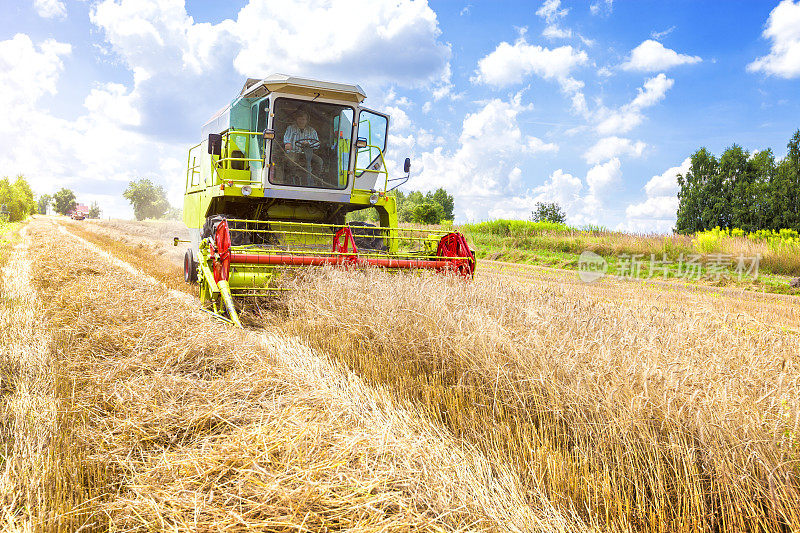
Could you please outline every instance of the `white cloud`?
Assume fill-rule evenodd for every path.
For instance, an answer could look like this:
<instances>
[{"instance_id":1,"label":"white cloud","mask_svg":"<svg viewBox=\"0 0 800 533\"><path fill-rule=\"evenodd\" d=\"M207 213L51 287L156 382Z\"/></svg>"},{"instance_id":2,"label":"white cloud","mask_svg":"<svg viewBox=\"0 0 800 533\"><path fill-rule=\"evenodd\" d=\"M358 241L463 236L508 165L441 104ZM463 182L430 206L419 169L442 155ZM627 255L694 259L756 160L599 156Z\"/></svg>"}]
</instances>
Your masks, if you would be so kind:
<instances>
[{"instance_id":1,"label":"white cloud","mask_svg":"<svg viewBox=\"0 0 800 533\"><path fill-rule=\"evenodd\" d=\"M547 152L558 152L558 146L554 143L546 143L539 138L530 136L527 136L527 147L530 153Z\"/></svg>"},{"instance_id":2,"label":"white cloud","mask_svg":"<svg viewBox=\"0 0 800 533\"><path fill-rule=\"evenodd\" d=\"M568 13L569 9L560 9L560 0L545 0L536 12L536 15L544 18L547 22L551 23L557 19L565 17Z\"/></svg>"},{"instance_id":3,"label":"white cloud","mask_svg":"<svg viewBox=\"0 0 800 533\"><path fill-rule=\"evenodd\" d=\"M102 205L106 215L127 215L131 212L119 195L126 181L144 175L163 183L177 183L182 185L181 174L185 159L185 145L162 142L157 143L128 127L140 119L131 104L130 95L123 86L116 84L99 85L91 90L84 101L85 113L72 120L59 119L46 110L45 102L54 95L63 67L62 58L70 55L70 45L49 40L36 44L26 34L18 34L12 39L0 42L0 99L10 104L0 118L0 135L5 140L4 149L0 154L0 167L10 174L23 173L36 193L51 193L63 186L72 188L84 204L95 198L117 197L116 203ZM172 198L173 202L182 198L182 191Z\"/></svg>"},{"instance_id":4,"label":"white cloud","mask_svg":"<svg viewBox=\"0 0 800 533\"><path fill-rule=\"evenodd\" d=\"M583 51L575 49L571 46L563 46L551 49L537 45L529 45L522 35L513 45L506 42L500 43L493 52L479 60L477 70L471 81L501 87L521 83L528 75L535 74L547 80L557 79L565 90L574 90L574 86L580 87L583 83L568 77L573 69L588 62L588 55Z\"/></svg>"},{"instance_id":5,"label":"white cloud","mask_svg":"<svg viewBox=\"0 0 800 533\"><path fill-rule=\"evenodd\" d=\"M439 81L449 75L450 46L439 40L440 31L436 14L425 0L400 0L394 1L356 0L348 2L332 2L325 0L300 0L289 3L279 3L269 0L252 0L239 13L235 29L242 46L234 61L237 70L242 73L290 72L323 77L327 79L358 80L362 83L381 83L388 79L413 85ZM359 23L353 24L355 13Z\"/></svg>"},{"instance_id":6,"label":"white cloud","mask_svg":"<svg viewBox=\"0 0 800 533\"><path fill-rule=\"evenodd\" d=\"M570 38L573 32L567 28L559 27L558 20L565 17L568 13L569 9L560 9L560 0L545 0L535 14L543 18L548 23L542 33L543 36L550 39L559 39Z\"/></svg>"},{"instance_id":7,"label":"white cloud","mask_svg":"<svg viewBox=\"0 0 800 533\"><path fill-rule=\"evenodd\" d=\"M653 39L658 40L659 40L673 32L676 28L675 24L667 29L660 32L656 32L654 29L650 34Z\"/></svg>"},{"instance_id":8,"label":"white cloud","mask_svg":"<svg viewBox=\"0 0 800 533\"><path fill-rule=\"evenodd\" d=\"M0 100L4 105L4 114L22 112L23 115L40 98L46 94L56 95L56 83L60 72L63 68L62 58L71 54L71 45L49 39L35 46L29 36L18 32L12 39L0 42Z\"/></svg>"},{"instance_id":9,"label":"white cloud","mask_svg":"<svg viewBox=\"0 0 800 533\"><path fill-rule=\"evenodd\" d=\"M61 0L33 0L34 8L38 14L40 16L44 18L61 18L66 16L66 6Z\"/></svg>"},{"instance_id":10,"label":"white cloud","mask_svg":"<svg viewBox=\"0 0 800 533\"><path fill-rule=\"evenodd\" d=\"M615 157L605 163L596 165L587 172L586 180L591 194L596 195L605 190L611 185L621 180L621 164L619 158Z\"/></svg>"},{"instance_id":11,"label":"white cloud","mask_svg":"<svg viewBox=\"0 0 800 533\"><path fill-rule=\"evenodd\" d=\"M685 64L693 64L703 61L699 56L692 56L678 53L671 49L664 47L660 42L653 40L646 40L633 49L627 61L621 65L624 70L652 72L661 70L662 71L677 66Z\"/></svg>"},{"instance_id":12,"label":"white cloud","mask_svg":"<svg viewBox=\"0 0 800 533\"><path fill-rule=\"evenodd\" d=\"M398 106L387 106L383 108L384 112L390 115L391 122L390 127L393 132L400 133L407 131L411 127L411 122L406 112Z\"/></svg>"},{"instance_id":13,"label":"white cloud","mask_svg":"<svg viewBox=\"0 0 800 533\"><path fill-rule=\"evenodd\" d=\"M572 31L566 28L562 28L555 24L550 25L546 26L542 33L543 36L551 39L555 39L559 38L563 39L572 37Z\"/></svg>"},{"instance_id":14,"label":"white cloud","mask_svg":"<svg viewBox=\"0 0 800 533\"><path fill-rule=\"evenodd\" d=\"M796 3L791 0L783 0L774 8L770 14L763 32L763 37L772 41L771 48L769 54L756 59L746 67L749 72L762 72L766 74L786 78L794 78L800 76L800 1Z\"/></svg>"},{"instance_id":15,"label":"white cloud","mask_svg":"<svg viewBox=\"0 0 800 533\"><path fill-rule=\"evenodd\" d=\"M604 14L610 14L613 8L613 0L597 0L590 5L590 11L593 15Z\"/></svg>"},{"instance_id":16,"label":"white cloud","mask_svg":"<svg viewBox=\"0 0 800 533\"><path fill-rule=\"evenodd\" d=\"M603 164L596 165L588 171L585 180L559 169L552 172L542 185L530 189L524 193L497 199L487 213L489 218L527 218L538 202L556 202L566 211L568 223L578 225L600 223L607 214L606 205L610 191L621 182L621 162L615 158Z\"/></svg>"},{"instance_id":17,"label":"white cloud","mask_svg":"<svg viewBox=\"0 0 800 533\"><path fill-rule=\"evenodd\" d=\"M432 190L444 186L456 196L457 217L461 219L486 215L493 204L510 198L523 178L521 167L526 159L557 151L557 145L523 133L518 124L518 114L531 110L531 106L523 104L519 93L508 101L496 99L484 103L481 108L464 118L457 148L447 152L442 146L444 139L435 139L426 132L420 132L414 144L405 146L406 150L418 149L422 152L415 154L413 182L408 186L415 189ZM402 152L392 149L392 153L404 156Z\"/></svg>"},{"instance_id":18,"label":"white cloud","mask_svg":"<svg viewBox=\"0 0 800 533\"><path fill-rule=\"evenodd\" d=\"M632 157L640 157L647 146L644 142L639 141L633 142L629 139L613 136L600 139L597 143L584 153L584 159L590 164L594 164L624 155Z\"/></svg>"},{"instance_id":19,"label":"white cloud","mask_svg":"<svg viewBox=\"0 0 800 533\"><path fill-rule=\"evenodd\" d=\"M667 169L664 173L652 177L645 186L645 190L647 197L643 202L628 205L626 209L627 220L623 227L632 231L648 231L667 232L674 226L679 202L677 195L679 188L677 181L677 174L685 175L690 167L692 161L688 157L681 165Z\"/></svg>"},{"instance_id":20,"label":"white cloud","mask_svg":"<svg viewBox=\"0 0 800 533\"><path fill-rule=\"evenodd\" d=\"M643 87L637 90L637 95L630 105L630 107L640 109L654 105L664 98L665 94L674 84L674 80L668 78L662 73L653 78L649 78L644 84Z\"/></svg>"},{"instance_id":21,"label":"white cloud","mask_svg":"<svg viewBox=\"0 0 800 533\"><path fill-rule=\"evenodd\" d=\"M626 215L632 219L663 219L674 218L676 214L679 200L676 196L660 196L656 197L649 197L643 203L629 205L626 210Z\"/></svg>"},{"instance_id":22,"label":"white cloud","mask_svg":"<svg viewBox=\"0 0 800 533\"><path fill-rule=\"evenodd\" d=\"M646 80L642 88L637 89L637 96L630 102L614 110L602 107L595 111L596 129L599 134L604 135L626 133L640 124L644 118L642 110L656 104L664 98L667 92L674 84L674 80L666 77L662 72L657 76Z\"/></svg>"},{"instance_id":23,"label":"white cloud","mask_svg":"<svg viewBox=\"0 0 800 533\"><path fill-rule=\"evenodd\" d=\"M562 169L557 169L548 178L546 182L542 185L533 189L533 192L538 201L547 202L556 202L564 206L572 205L579 197L580 192L583 188L583 183L581 179L563 171Z\"/></svg>"},{"instance_id":24,"label":"white cloud","mask_svg":"<svg viewBox=\"0 0 800 533\"><path fill-rule=\"evenodd\" d=\"M361 84L369 92L388 83L415 87L427 86L439 89L438 98L450 92L449 45L439 40L440 32L436 15L424 0L332 2L324 0L302 0L283 6L267 0L252 0L238 12L237 20L224 20L217 24L196 23L181 0L104 0L91 8L90 19L103 32L111 49L135 75L131 95L142 115L140 130L157 135L186 136L185 124L202 124L224 101L219 100L220 93L232 96L231 80L263 76L276 72ZM185 117L182 121L163 122L167 109L171 115ZM353 12L359 12L359 24L352 26ZM350 31L342 32L341 27L352 27Z\"/></svg>"}]
</instances>

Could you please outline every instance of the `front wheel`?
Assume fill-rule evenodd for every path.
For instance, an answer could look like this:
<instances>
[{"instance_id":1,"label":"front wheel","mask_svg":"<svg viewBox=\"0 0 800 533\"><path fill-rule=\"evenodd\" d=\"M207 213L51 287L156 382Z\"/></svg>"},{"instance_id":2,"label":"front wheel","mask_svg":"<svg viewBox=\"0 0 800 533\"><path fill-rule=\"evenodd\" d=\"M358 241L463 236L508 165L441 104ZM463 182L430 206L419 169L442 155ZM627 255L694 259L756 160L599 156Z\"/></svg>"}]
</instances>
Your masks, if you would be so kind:
<instances>
[{"instance_id":1,"label":"front wheel","mask_svg":"<svg viewBox=\"0 0 800 533\"><path fill-rule=\"evenodd\" d=\"M194 259L193 254L191 250L187 250L184 257L184 278L187 283L193 283L197 282L197 269L198 267L197 263Z\"/></svg>"}]
</instances>

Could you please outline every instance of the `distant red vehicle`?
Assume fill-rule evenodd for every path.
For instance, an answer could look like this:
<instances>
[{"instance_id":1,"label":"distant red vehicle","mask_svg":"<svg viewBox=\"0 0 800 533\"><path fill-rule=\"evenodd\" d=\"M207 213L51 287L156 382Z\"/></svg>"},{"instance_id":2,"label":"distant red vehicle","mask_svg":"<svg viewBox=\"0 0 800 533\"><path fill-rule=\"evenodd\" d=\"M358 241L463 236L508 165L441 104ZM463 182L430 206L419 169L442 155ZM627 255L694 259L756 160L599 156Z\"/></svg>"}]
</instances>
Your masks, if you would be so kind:
<instances>
[{"instance_id":1,"label":"distant red vehicle","mask_svg":"<svg viewBox=\"0 0 800 533\"><path fill-rule=\"evenodd\" d=\"M68 215L74 220L84 220L88 216L89 212L89 207L85 205L81 204L77 204L75 208Z\"/></svg>"}]
</instances>

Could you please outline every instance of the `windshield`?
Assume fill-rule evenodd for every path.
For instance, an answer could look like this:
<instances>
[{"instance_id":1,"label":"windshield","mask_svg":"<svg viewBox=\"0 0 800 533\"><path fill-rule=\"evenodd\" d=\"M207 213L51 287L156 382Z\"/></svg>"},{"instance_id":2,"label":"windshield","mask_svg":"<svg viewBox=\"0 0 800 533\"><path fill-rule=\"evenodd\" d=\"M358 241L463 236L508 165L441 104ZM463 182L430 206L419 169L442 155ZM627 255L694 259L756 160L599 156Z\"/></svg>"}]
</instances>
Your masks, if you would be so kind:
<instances>
[{"instance_id":1,"label":"windshield","mask_svg":"<svg viewBox=\"0 0 800 533\"><path fill-rule=\"evenodd\" d=\"M271 184L330 189L343 189L347 187L352 132L353 128L353 109L347 106L298 100L287 98L279 98L275 100L273 128L275 132L275 138L272 144L270 160L274 166L269 178Z\"/></svg>"}]
</instances>

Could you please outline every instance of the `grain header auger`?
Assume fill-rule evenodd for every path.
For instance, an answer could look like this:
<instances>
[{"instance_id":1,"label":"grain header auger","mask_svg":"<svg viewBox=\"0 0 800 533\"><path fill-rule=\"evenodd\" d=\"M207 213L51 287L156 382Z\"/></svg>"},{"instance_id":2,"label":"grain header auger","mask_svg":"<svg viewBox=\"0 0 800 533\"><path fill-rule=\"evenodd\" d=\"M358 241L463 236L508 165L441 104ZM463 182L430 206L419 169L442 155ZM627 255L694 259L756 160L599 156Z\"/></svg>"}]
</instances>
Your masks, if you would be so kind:
<instances>
[{"instance_id":1,"label":"grain header auger","mask_svg":"<svg viewBox=\"0 0 800 533\"><path fill-rule=\"evenodd\" d=\"M189 150L183 216L190 233L191 243L184 257L184 275L187 282L199 281L201 299L213 315L241 326L233 299L261 295L276 289L276 280L288 270L310 266L335 265L358 267L374 266L394 270L431 269L473 277L476 258L461 233L399 227L395 198L387 192L407 181L411 160L405 159L405 177L390 179L384 159L390 116L361 106L366 96L361 87L274 74L264 79L248 79L239 95L203 125L201 142ZM376 209L380 225L345 221L348 213L365 209Z\"/></svg>"}]
</instances>

